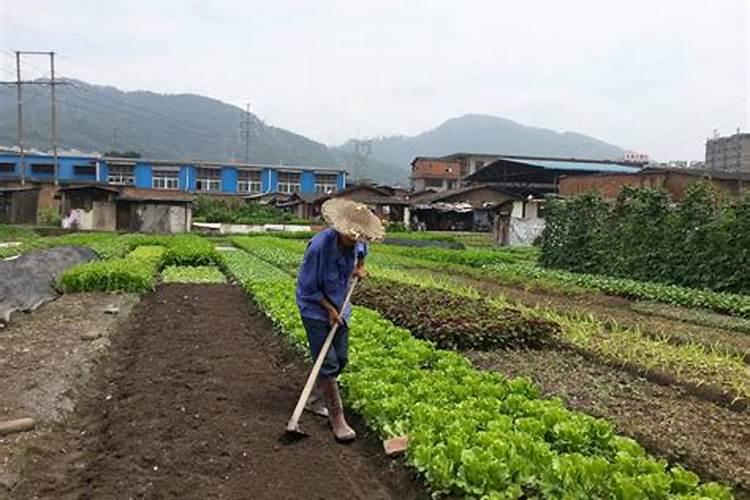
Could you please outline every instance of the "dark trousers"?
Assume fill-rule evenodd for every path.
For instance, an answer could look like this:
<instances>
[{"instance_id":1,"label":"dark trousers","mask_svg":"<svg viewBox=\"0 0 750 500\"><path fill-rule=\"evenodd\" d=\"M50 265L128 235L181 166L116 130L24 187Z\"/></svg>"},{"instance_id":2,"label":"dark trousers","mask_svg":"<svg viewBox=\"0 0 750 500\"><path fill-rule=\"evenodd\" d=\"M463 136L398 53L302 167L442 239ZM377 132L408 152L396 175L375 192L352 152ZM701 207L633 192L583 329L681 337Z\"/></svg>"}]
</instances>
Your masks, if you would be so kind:
<instances>
[{"instance_id":1,"label":"dark trousers","mask_svg":"<svg viewBox=\"0 0 750 500\"><path fill-rule=\"evenodd\" d=\"M326 377L335 377L341 373L347 364L348 358L348 328L346 324L341 324L338 328L330 348L326 354L321 370L320 375ZM316 319L306 318L302 317L302 321L307 334L308 343L311 357L314 362L319 354L331 327L328 322Z\"/></svg>"}]
</instances>

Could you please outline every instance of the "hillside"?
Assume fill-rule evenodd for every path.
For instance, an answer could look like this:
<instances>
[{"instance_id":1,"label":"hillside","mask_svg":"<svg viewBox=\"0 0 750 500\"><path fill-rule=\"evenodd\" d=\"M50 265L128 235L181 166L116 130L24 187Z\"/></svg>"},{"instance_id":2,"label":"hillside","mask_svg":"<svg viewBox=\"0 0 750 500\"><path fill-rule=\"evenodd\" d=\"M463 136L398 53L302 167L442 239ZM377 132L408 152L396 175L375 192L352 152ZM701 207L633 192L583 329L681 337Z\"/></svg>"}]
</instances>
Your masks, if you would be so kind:
<instances>
[{"instance_id":1,"label":"hillside","mask_svg":"<svg viewBox=\"0 0 750 500\"><path fill-rule=\"evenodd\" d=\"M69 85L58 86L58 121L59 143L62 148L93 152L134 150L146 157L170 159L243 160L245 152L239 129L242 109L208 97L190 94L168 95L145 91L124 92L113 87L97 86L78 81L71 81ZM317 166L335 166L336 159L326 146L283 129L267 125L251 114L250 124L251 138L250 161L271 164L303 164ZM48 89L28 86L24 88L24 125L27 147L49 150L50 101ZM10 145L16 143L16 111L15 92L6 90L0 94L0 144Z\"/></svg>"},{"instance_id":2,"label":"hillside","mask_svg":"<svg viewBox=\"0 0 750 500\"><path fill-rule=\"evenodd\" d=\"M58 87L58 131L60 148L88 152L135 151L146 157L154 158L228 161L245 159L244 141L240 133L241 108L214 99L192 94L162 94L146 91L125 92L113 87L98 86L74 80ZM384 183L408 183L409 163L415 156L451 154L458 151L596 158L616 158L624 153L619 147L573 132L559 133L551 130L525 126L503 118L484 115L467 115L449 120L436 128L412 137L385 137L374 140L372 153L367 164L367 172L361 172L353 153L353 140L334 149L289 131L266 124L255 116L250 115L250 161L269 164L339 166L348 169L353 180L365 178ZM47 87L27 86L24 90L24 125L27 147L49 151L50 100ZM0 145L16 144L16 94L7 87L0 95Z\"/></svg>"},{"instance_id":3,"label":"hillside","mask_svg":"<svg viewBox=\"0 0 750 500\"><path fill-rule=\"evenodd\" d=\"M611 159L620 157L624 153L621 148L594 138L573 132L560 133L547 129L525 126L510 120L494 116L471 114L448 120L436 128L412 137L400 136L379 138L373 141L372 159L377 162L399 168L403 175L408 175L408 167L411 160L416 156L444 155L457 152L473 152L566 157L582 157L594 159ZM354 144L350 141L337 149L351 153Z\"/></svg>"}]
</instances>

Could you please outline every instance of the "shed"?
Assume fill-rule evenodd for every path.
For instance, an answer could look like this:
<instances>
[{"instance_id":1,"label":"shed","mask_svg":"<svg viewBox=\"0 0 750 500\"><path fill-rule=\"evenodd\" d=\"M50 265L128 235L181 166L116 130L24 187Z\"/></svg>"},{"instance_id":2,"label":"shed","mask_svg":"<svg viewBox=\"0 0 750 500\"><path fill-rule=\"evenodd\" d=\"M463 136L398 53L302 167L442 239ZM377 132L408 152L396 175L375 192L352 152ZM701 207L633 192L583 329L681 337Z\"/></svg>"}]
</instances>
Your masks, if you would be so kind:
<instances>
[{"instance_id":1,"label":"shed","mask_svg":"<svg viewBox=\"0 0 750 500\"><path fill-rule=\"evenodd\" d=\"M119 193L118 189L99 185L84 185L60 188L55 196L61 199L61 208L65 223L76 229L91 230L114 231L116 227L116 216L115 201Z\"/></svg>"},{"instance_id":2,"label":"shed","mask_svg":"<svg viewBox=\"0 0 750 500\"><path fill-rule=\"evenodd\" d=\"M4 188L0 188L0 223L15 224L37 224L37 217L39 193L39 188L35 187L8 187Z\"/></svg>"},{"instance_id":3,"label":"shed","mask_svg":"<svg viewBox=\"0 0 750 500\"><path fill-rule=\"evenodd\" d=\"M133 188L123 188L116 199L116 229L124 231L154 233L176 233L189 232L192 222L192 206L195 196L182 192L174 191Z\"/></svg>"}]
</instances>

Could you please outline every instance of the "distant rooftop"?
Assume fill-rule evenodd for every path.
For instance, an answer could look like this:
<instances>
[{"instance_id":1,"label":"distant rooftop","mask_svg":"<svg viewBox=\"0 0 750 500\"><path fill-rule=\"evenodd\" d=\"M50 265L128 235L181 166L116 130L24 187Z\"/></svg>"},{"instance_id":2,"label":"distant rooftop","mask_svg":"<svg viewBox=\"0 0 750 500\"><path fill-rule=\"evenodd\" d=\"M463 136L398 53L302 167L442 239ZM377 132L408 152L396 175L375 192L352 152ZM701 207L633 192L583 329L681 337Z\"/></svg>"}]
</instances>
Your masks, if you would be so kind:
<instances>
[{"instance_id":1,"label":"distant rooftop","mask_svg":"<svg viewBox=\"0 0 750 500\"><path fill-rule=\"evenodd\" d=\"M498 159L507 160L553 170L589 171L594 172L603 172L634 173L639 172L641 168L625 162L601 160L578 159L572 158L568 159L556 158L523 157L513 156L503 156Z\"/></svg>"}]
</instances>

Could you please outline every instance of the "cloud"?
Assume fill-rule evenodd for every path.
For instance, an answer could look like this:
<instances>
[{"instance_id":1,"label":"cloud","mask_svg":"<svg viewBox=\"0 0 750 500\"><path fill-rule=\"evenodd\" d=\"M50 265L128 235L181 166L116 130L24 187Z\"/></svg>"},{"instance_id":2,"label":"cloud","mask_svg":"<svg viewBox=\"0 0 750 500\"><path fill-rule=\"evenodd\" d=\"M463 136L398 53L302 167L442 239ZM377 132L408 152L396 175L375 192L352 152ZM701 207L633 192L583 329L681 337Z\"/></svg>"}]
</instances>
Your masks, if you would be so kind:
<instances>
[{"instance_id":1,"label":"cloud","mask_svg":"<svg viewBox=\"0 0 750 500\"><path fill-rule=\"evenodd\" d=\"M254 110L269 122L328 143L338 143L358 133L367 136L397 133L418 133L458 114L471 112L503 115L526 124L585 133L634 149L647 149L663 158L702 158L702 138L719 125L724 133L747 124L748 70L748 10L743 0L707 1L703 0L621 1L611 0L528 0L524 2L470 1L273 1L183 2L178 0L110 2L27 0L22 8L11 8L11 0L0 0L0 45L6 49L54 49L60 53L60 73L127 89L199 93L237 104L252 101ZM698 121L698 125L681 133L681 125ZM726 110L720 106L734 98L738 102Z\"/></svg>"}]
</instances>

